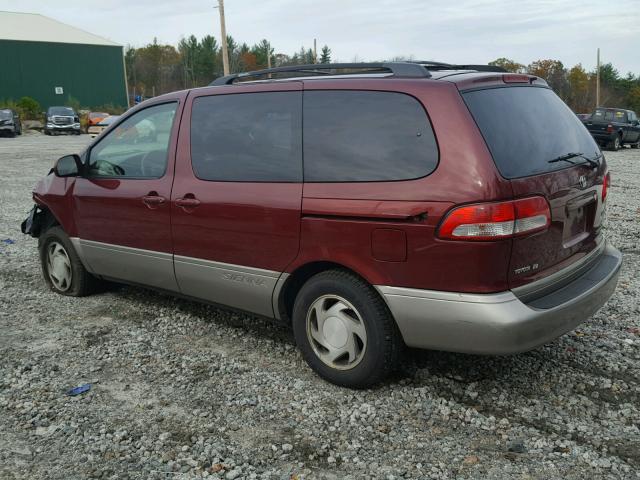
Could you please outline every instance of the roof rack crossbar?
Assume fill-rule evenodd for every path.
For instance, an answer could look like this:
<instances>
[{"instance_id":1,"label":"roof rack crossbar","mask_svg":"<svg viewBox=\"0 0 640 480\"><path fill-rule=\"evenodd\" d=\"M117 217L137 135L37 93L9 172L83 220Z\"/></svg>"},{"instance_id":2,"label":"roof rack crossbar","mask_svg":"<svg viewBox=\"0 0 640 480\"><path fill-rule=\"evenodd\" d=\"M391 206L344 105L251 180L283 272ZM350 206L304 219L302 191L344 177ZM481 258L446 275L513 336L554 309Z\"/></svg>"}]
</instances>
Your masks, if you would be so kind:
<instances>
[{"instance_id":1,"label":"roof rack crossbar","mask_svg":"<svg viewBox=\"0 0 640 480\"><path fill-rule=\"evenodd\" d=\"M320 75L333 75L332 70L340 70L347 71L346 73L355 73L348 70L357 71L357 73L390 73L394 76L400 77L423 78L431 77L430 72L421 64L414 62L385 62L381 63L345 63L321 64L293 65L240 73L219 77L209 84L210 86L229 85L233 84L237 80L248 78L255 78L268 76L273 74L294 73Z\"/></svg>"}]
</instances>

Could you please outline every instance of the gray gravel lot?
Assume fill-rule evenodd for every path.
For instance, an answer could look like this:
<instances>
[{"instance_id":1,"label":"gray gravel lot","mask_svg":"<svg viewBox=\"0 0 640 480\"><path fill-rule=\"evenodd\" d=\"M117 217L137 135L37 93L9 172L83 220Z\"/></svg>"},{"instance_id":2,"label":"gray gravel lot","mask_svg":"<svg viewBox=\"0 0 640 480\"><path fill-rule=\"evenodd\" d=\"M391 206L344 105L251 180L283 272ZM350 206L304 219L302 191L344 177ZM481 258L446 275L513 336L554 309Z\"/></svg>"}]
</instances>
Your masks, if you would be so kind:
<instances>
[{"instance_id":1,"label":"gray gravel lot","mask_svg":"<svg viewBox=\"0 0 640 480\"><path fill-rule=\"evenodd\" d=\"M411 352L397 376L377 389L357 392L338 388L319 379L308 369L295 348L291 332L281 325L132 287L115 287L108 292L81 299L67 298L48 292L41 277L35 239L21 235L18 227L31 205L31 188L60 155L79 151L89 138L27 135L14 139L0 138L0 463L0 479L102 479L257 478L422 478L543 479L640 478L640 195L640 149L606 153L613 179L608 208L609 237L624 253L625 261L616 295L587 324L551 344L527 354L495 358L436 352ZM90 381L92 390L78 397L65 397L65 390Z\"/></svg>"}]
</instances>

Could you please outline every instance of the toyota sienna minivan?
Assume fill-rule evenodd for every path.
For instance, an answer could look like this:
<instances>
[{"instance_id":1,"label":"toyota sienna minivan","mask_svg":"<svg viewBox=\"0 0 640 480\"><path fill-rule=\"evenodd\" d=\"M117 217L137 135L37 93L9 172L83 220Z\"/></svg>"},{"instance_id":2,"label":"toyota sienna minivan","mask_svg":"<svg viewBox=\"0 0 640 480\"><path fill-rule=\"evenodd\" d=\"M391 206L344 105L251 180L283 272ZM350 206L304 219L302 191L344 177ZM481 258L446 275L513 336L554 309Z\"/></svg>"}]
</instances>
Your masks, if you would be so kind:
<instances>
[{"instance_id":1,"label":"toyota sienna minivan","mask_svg":"<svg viewBox=\"0 0 640 480\"><path fill-rule=\"evenodd\" d=\"M597 311L615 291L622 255L606 241L603 230L610 175L600 149L579 120L540 77L508 73L492 66L407 63L310 65L278 68L221 77L210 86L163 95L142 103L119 118L81 154L62 157L33 190L35 205L22 230L38 238L44 279L55 293L83 297L104 280L134 284L289 322L305 361L322 377L338 385L361 388L380 382L397 364L404 346L480 354L510 354L535 348L573 329Z\"/></svg>"}]
</instances>

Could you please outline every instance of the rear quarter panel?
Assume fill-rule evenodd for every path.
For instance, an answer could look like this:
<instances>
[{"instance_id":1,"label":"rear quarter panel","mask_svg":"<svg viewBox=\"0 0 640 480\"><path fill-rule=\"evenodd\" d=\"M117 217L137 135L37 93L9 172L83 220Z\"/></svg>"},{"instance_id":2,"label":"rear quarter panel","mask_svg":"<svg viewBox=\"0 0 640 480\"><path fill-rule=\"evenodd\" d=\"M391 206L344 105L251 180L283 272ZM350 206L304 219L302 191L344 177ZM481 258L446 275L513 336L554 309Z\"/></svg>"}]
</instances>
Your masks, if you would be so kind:
<instances>
[{"instance_id":1,"label":"rear quarter panel","mask_svg":"<svg viewBox=\"0 0 640 480\"><path fill-rule=\"evenodd\" d=\"M452 83L430 80L344 79L333 81L305 81L304 90L370 90L399 92L411 95L423 104L429 116L438 144L440 161L436 170L428 176L416 180L388 182L304 183L300 254L286 270L290 272L307 263L317 261L332 261L353 269L372 284L465 292L493 292L507 289L507 273L511 244L510 240L495 242L455 242L439 240L435 235L437 227L445 214L456 204L512 198L511 185L498 174L486 145L456 87ZM374 258L372 238L396 238L376 235L379 229L393 229L402 231L406 237L406 259L401 261L386 261ZM376 245L389 252L398 247L394 245Z\"/></svg>"}]
</instances>

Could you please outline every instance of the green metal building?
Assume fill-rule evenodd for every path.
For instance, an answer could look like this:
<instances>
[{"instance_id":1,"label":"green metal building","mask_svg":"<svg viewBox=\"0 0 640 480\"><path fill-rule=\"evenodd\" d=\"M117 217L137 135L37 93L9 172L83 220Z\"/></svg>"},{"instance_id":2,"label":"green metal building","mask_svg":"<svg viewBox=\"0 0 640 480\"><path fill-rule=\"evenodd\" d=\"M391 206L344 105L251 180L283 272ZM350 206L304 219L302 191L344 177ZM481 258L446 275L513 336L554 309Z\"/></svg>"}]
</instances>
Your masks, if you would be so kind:
<instances>
[{"instance_id":1,"label":"green metal building","mask_svg":"<svg viewBox=\"0 0 640 480\"><path fill-rule=\"evenodd\" d=\"M0 100L17 100L25 96L31 97L38 101L44 110L50 106L68 104L70 97L78 100L82 107L92 108L108 104L123 107L128 106L128 96L122 46L103 38L38 14L10 12L0 12Z\"/></svg>"}]
</instances>

